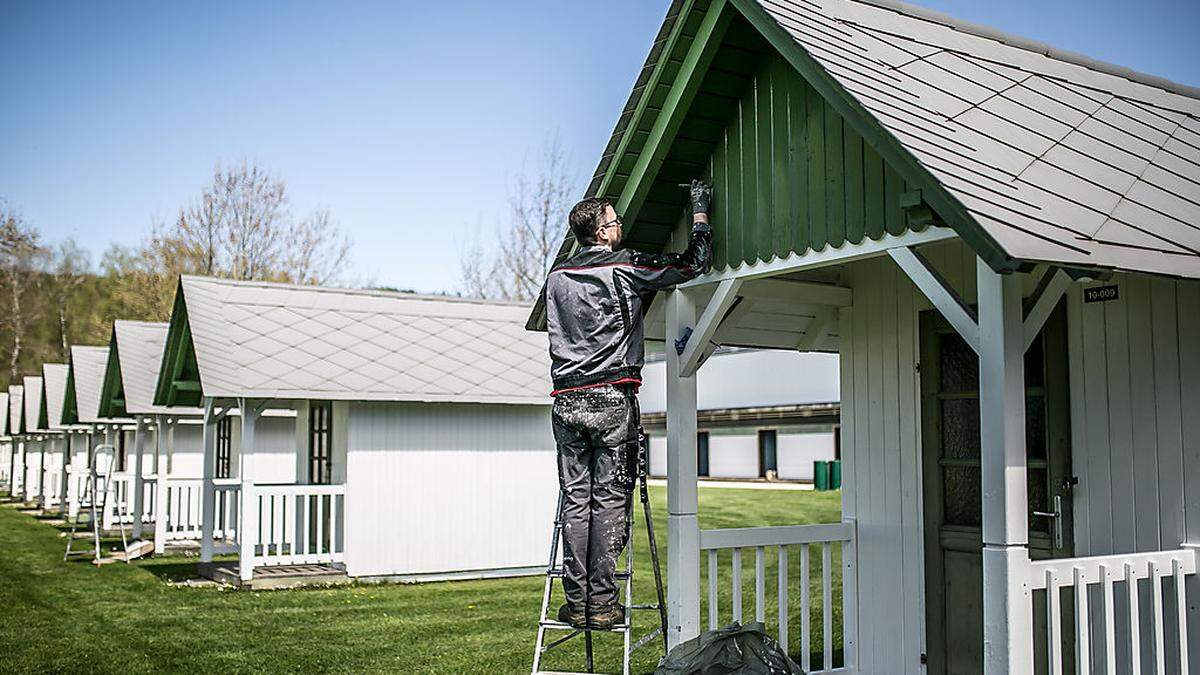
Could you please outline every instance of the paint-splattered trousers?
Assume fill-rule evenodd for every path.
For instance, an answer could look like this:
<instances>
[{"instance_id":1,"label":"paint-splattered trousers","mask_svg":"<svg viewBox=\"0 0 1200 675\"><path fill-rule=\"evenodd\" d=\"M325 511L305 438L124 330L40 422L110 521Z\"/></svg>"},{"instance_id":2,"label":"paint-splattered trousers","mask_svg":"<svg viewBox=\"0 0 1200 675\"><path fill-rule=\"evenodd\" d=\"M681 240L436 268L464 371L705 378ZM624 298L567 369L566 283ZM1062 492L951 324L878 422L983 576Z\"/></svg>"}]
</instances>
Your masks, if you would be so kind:
<instances>
[{"instance_id":1,"label":"paint-splattered trousers","mask_svg":"<svg viewBox=\"0 0 1200 675\"><path fill-rule=\"evenodd\" d=\"M618 590L615 575L620 554L626 543L626 524L629 499L636 476L637 445L640 416L636 394L630 386L604 386L561 393L555 397L552 418L558 453L559 480L564 499L563 509L564 587L568 605L575 609L602 610L618 604Z\"/></svg>"}]
</instances>

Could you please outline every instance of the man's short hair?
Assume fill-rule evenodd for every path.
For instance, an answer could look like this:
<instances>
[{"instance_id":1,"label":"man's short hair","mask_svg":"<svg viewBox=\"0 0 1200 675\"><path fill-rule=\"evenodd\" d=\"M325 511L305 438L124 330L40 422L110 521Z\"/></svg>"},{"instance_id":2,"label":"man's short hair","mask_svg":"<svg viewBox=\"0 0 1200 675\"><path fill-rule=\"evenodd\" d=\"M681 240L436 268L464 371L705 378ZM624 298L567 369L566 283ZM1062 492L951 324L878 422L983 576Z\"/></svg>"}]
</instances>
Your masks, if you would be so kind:
<instances>
[{"instance_id":1,"label":"man's short hair","mask_svg":"<svg viewBox=\"0 0 1200 675\"><path fill-rule=\"evenodd\" d=\"M606 198L593 197L582 200L571 209L569 216L569 223L577 241L583 245L592 245L597 242L596 235L597 228L606 208L610 203Z\"/></svg>"}]
</instances>

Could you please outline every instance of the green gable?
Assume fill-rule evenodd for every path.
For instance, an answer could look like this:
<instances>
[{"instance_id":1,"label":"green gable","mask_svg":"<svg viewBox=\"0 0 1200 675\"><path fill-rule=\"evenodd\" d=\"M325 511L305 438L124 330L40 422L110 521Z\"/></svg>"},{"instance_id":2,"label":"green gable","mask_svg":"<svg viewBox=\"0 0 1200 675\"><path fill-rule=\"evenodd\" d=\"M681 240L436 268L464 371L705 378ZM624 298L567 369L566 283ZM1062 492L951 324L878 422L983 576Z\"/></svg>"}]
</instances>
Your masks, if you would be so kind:
<instances>
[{"instance_id":1,"label":"green gable","mask_svg":"<svg viewBox=\"0 0 1200 675\"><path fill-rule=\"evenodd\" d=\"M104 418L127 417L127 411L125 406L122 376L121 375L115 324L114 326L109 345L108 358L101 390L101 395L99 407L99 417Z\"/></svg>"},{"instance_id":2,"label":"green gable","mask_svg":"<svg viewBox=\"0 0 1200 675\"><path fill-rule=\"evenodd\" d=\"M79 423L76 391L74 373L74 364L73 357L69 365L63 411L61 423L66 425Z\"/></svg>"},{"instance_id":3,"label":"green gable","mask_svg":"<svg viewBox=\"0 0 1200 675\"><path fill-rule=\"evenodd\" d=\"M156 405L196 407L202 405L202 392L197 362L188 319L182 284L182 279L178 285L168 330L168 334L154 399Z\"/></svg>"},{"instance_id":4,"label":"green gable","mask_svg":"<svg viewBox=\"0 0 1200 675\"><path fill-rule=\"evenodd\" d=\"M626 223L625 245L642 251L662 251L687 217L687 194L679 185L701 175L714 181L714 270L922 230L933 224L953 226L995 266L1006 262L993 242L977 233L972 217L918 161L752 0L682 0L673 4L587 192L611 200ZM539 300L527 327L544 329L544 306ZM557 259L568 257L575 243L568 233Z\"/></svg>"},{"instance_id":5,"label":"green gable","mask_svg":"<svg viewBox=\"0 0 1200 675\"><path fill-rule=\"evenodd\" d=\"M661 250L686 213L686 193L678 185L700 175L711 179L717 188L713 215L715 269L872 239L928 226L928 211L914 208L912 218L903 204L921 205L920 196L807 80L783 57L737 9L724 2L696 2L690 9L639 121L628 132L623 155L602 174L599 190L616 204L629 226L629 245L646 250ZM676 129L670 144L653 146L655 124ZM673 102L679 106L673 125L663 124ZM688 76L689 55L695 63L690 86L684 86L680 78ZM670 96L672 86L681 91L678 99Z\"/></svg>"}]
</instances>

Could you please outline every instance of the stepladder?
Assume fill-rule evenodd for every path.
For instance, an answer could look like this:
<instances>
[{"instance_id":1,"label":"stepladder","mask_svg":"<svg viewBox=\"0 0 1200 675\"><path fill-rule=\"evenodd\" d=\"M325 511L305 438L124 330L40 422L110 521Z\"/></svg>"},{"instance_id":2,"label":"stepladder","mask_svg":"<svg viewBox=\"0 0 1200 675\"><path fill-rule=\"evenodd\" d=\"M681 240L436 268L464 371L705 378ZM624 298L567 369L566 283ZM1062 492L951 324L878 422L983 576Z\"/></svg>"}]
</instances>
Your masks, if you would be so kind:
<instances>
[{"instance_id":1,"label":"stepladder","mask_svg":"<svg viewBox=\"0 0 1200 675\"><path fill-rule=\"evenodd\" d=\"M123 509L121 505L113 496L114 487L112 479L115 449L112 445L98 445L94 450L90 461L80 497L80 503L87 505L88 509L80 508L71 521L71 529L67 536L67 544L63 559L68 561L73 553L90 555L94 564L100 565L107 561L102 555L101 538L109 508ZM72 551L78 529L86 523L91 528L92 551ZM123 550L128 548L128 544L123 517L116 517L119 526ZM99 466L103 459L108 459L104 471L100 471Z\"/></svg>"},{"instance_id":2,"label":"stepladder","mask_svg":"<svg viewBox=\"0 0 1200 675\"><path fill-rule=\"evenodd\" d=\"M647 546L656 594L654 602L637 604L634 600L635 539L635 512L633 494L629 495L626 510L626 547L624 553L624 568L616 570L615 577L621 586L620 593L624 610L624 621L607 629L577 628L559 621L550 613L556 610L553 602L555 581L566 576L562 558L564 496L560 493L556 509L537 631L537 637L531 673L535 675L566 675L596 672L595 641L598 633L613 634L622 641L620 674L630 675L632 654L660 639L664 655L666 651L666 612L665 597L646 476L648 459L644 439L639 445L637 489L642 508L642 522L646 529ZM548 652L581 637L584 643L583 670L545 670L543 663ZM640 611L643 616L653 611L656 625L635 640L636 617ZM553 634L562 634L558 638L548 639Z\"/></svg>"}]
</instances>

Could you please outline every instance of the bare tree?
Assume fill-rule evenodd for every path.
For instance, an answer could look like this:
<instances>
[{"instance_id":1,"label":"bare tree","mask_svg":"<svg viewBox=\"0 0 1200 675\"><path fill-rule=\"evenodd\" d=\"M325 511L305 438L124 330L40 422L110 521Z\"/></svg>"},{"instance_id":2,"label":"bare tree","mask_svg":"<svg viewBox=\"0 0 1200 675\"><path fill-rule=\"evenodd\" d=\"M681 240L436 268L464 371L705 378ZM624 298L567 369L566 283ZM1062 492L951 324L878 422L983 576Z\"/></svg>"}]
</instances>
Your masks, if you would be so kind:
<instances>
[{"instance_id":1,"label":"bare tree","mask_svg":"<svg viewBox=\"0 0 1200 675\"><path fill-rule=\"evenodd\" d=\"M349 252L349 240L333 220L328 209L318 209L304 218L293 218L284 181L256 164L244 162L231 169L216 168L212 181L193 204L183 209L174 223L166 227L157 227L143 248L163 260L162 272L170 277L180 273L193 273L242 279L284 280L300 283L323 283L337 280L342 274Z\"/></svg>"},{"instance_id":2,"label":"bare tree","mask_svg":"<svg viewBox=\"0 0 1200 675\"><path fill-rule=\"evenodd\" d=\"M68 238L52 250L46 251L47 263L45 273L36 277L44 280L56 319L61 358L65 361L70 359L69 345L71 332L68 306L90 274L90 255L72 238Z\"/></svg>"},{"instance_id":3,"label":"bare tree","mask_svg":"<svg viewBox=\"0 0 1200 675\"><path fill-rule=\"evenodd\" d=\"M35 258L43 251L38 233L26 224L14 210L0 202L0 272L8 292L8 312L4 319L12 329L12 346L10 352L10 381L17 381L20 374L20 360L27 327L27 315L21 303L29 280L36 266Z\"/></svg>"},{"instance_id":4,"label":"bare tree","mask_svg":"<svg viewBox=\"0 0 1200 675\"><path fill-rule=\"evenodd\" d=\"M508 220L496 230L496 236L490 247L485 245L476 233L460 250L460 289L468 295L506 299L529 300L535 299L552 264L566 224L577 182L570 168L568 157L556 135L544 142L533 165L526 164L508 186Z\"/></svg>"}]
</instances>

